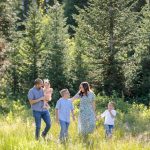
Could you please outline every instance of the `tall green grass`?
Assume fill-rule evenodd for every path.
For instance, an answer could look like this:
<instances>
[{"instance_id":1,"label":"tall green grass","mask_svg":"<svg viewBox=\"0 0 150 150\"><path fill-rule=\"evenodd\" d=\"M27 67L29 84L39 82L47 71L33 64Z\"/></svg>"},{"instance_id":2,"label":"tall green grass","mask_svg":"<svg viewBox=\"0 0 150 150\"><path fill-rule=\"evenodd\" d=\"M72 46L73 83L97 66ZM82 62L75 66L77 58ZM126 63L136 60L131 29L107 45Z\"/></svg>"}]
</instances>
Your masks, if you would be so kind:
<instances>
[{"instance_id":1,"label":"tall green grass","mask_svg":"<svg viewBox=\"0 0 150 150\"><path fill-rule=\"evenodd\" d=\"M0 150L64 150L62 149L71 150L150 150L150 129L149 131L150 110L145 107L146 106L134 104L128 106L128 111L123 111L125 110L118 109L118 116L116 119L116 125L112 139L105 139L103 124L103 120L99 120L96 124L96 128L93 134L89 135L88 139L85 142L82 138L78 133L77 124L77 119L75 122L71 122L69 129L69 140L65 145L58 142L58 138L60 129L59 125L55 123L53 109L51 109L52 126L48 134L46 141L44 141L41 137L39 141L35 141L34 136L34 132L35 128L34 121L31 111L23 106L18 102L14 102L10 105L8 104L10 108L9 112L0 116ZM97 106L97 112L101 114L103 107ZM78 104L76 101L75 108L76 115L79 113L77 108ZM44 121L42 124L42 130L44 127Z\"/></svg>"}]
</instances>

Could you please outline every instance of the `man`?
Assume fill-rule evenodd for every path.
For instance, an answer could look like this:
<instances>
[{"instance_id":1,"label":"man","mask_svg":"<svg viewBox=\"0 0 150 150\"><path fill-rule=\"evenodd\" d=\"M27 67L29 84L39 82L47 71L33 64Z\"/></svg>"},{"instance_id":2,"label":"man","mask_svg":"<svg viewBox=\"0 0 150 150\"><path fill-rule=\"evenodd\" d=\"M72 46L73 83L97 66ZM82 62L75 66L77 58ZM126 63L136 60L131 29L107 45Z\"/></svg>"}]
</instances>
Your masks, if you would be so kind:
<instances>
[{"instance_id":1,"label":"man","mask_svg":"<svg viewBox=\"0 0 150 150\"><path fill-rule=\"evenodd\" d=\"M48 110L44 108L43 107L45 98L44 96L44 92L42 88L43 84L43 82L40 78L36 79L34 83L34 87L29 90L28 94L28 98L31 105L31 108L33 112L33 114L35 121L36 127L35 136L36 140L38 140L40 136L41 120L42 118L46 124L46 126L43 132L42 133L42 137L45 138L51 126L50 114Z\"/></svg>"}]
</instances>

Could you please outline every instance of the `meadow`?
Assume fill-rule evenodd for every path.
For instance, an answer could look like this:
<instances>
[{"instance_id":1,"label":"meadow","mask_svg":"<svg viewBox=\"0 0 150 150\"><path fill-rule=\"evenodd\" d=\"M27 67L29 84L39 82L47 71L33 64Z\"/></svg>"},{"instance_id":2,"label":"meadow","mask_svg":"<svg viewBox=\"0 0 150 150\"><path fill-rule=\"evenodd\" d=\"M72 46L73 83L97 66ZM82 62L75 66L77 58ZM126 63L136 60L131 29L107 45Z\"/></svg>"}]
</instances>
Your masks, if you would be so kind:
<instances>
[{"instance_id":1,"label":"meadow","mask_svg":"<svg viewBox=\"0 0 150 150\"><path fill-rule=\"evenodd\" d=\"M124 102L120 99L117 100L116 106L118 114L116 120L116 126L114 132L113 139L105 139L105 135L103 125L103 120L99 120L96 124L96 128L94 133L90 135L87 141L83 141L81 136L78 135L77 122L77 118L75 122L71 122L69 130L69 141L65 144L60 144L58 141L59 132L60 128L58 124L55 122L54 115L54 110L51 106L51 112L52 126L46 140L40 139L39 141L35 141L34 136L34 131L35 127L33 118L32 117L32 113L30 109L23 105L18 101L9 101L3 99L0 103L1 107L0 109L1 113L0 118L0 150L64 150L62 149L71 150L116 150L150 150L150 133L149 129L150 125L150 110L145 106L141 104L129 104L128 102ZM107 101L109 101L108 97L102 97L98 96L96 101L97 105L97 109L96 111L99 115L105 108ZM79 103L78 100L75 104L75 111L77 117L78 115L78 107ZM42 123L42 130L44 126L44 123Z\"/></svg>"}]
</instances>

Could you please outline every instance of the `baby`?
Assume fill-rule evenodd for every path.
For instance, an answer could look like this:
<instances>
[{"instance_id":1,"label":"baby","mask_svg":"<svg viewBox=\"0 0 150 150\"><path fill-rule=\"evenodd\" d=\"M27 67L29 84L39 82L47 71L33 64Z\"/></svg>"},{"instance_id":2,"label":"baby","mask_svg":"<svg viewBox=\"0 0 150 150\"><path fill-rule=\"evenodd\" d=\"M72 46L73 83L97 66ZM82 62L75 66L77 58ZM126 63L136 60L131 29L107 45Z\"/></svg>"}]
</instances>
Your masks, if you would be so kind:
<instances>
[{"instance_id":1,"label":"baby","mask_svg":"<svg viewBox=\"0 0 150 150\"><path fill-rule=\"evenodd\" d=\"M44 88L43 88L45 99L43 108L45 109L49 109L51 107L48 105L48 101L51 101L52 97L53 89L51 87L50 83L48 79L45 79L44 82Z\"/></svg>"}]
</instances>

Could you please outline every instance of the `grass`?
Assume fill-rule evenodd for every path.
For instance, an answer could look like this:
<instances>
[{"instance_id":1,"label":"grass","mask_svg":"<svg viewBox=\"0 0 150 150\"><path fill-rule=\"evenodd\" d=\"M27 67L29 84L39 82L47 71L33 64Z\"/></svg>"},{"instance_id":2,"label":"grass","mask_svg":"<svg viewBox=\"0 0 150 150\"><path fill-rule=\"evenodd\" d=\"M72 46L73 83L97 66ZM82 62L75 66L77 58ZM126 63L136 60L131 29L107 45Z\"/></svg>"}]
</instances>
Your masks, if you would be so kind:
<instances>
[{"instance_id":1,"label":"grass","mask_svg":"<svg viewBox=\"0 0 150 150\"><path fill-rule=\"evenodd\" d=\"M24 118L20 116L13 116L11 115L6 117L1 117L0 122L0 149L3 150L56 150L66 149L69 150L84 150L88 149L97 150L144 150L150 150L150 141L149 143L147 138L146 141L142 140L137 137L134 137L129 134L125 136L121 136L123 135L122 131L118 129L119 130L114 131L114 135L112 139L108 140L105 139L104 134L104 130L102 125L97 125L97 127L95 131L92 135L90 135L88 141L87 139L86 143L82 141L82 139L77 133L77 122L72 122L69 129L69 133L70 137L68 143L64 145L58 143L58 138L60 127L54 122L52 117L52 127L47 137L47 139L45 142L41 137L40 141L35 141L34 138L34 130L35 128L34 123L32 117ZM44 122L42 126L44 127Z\"/></svg>"},{"instance_id":2,"label":"grass","mask_svg":"<svg viewBox=\"0 0 150 150\"><path fill-rule=\"evenodd\" d=\"M149 128L150 122L150 109L149 109L143 105L131 104L133 105L127 104L125 106L125 103L120 101L117 107L120 108L116 111L118 112L118 116L116 119L116 125L112 139L105 139L103 124L103 120L98 121L96 124L96 128L93 134L89 135L88 140L83 141L82 137L78 134L77 123L77 119L75 122L71 122L69 129L69 141L64 145L59 143L58 139L60 128L58 124L54 121L54 117L53 108L51 111L52 126L48 134L46 142L42 138L38 141L35 141L34 136L35 129L34 120L32 114L30 110L21 105L19 101L7 102L6 100L2 100L0 105L3 109L1 110L0 123L0 150L65 150L109 150L150 150L150 132ZM99 100L98 104L101 105L97 107L97 113L101 113L103 110L103 101ZM75 104L75 112L78 116L78 111L77 107L79 103ZM44 122L42 122L42 127L41 132L44 127ZM128 128L126 127L128 124Z\"/></svg>"}]
</instances>

